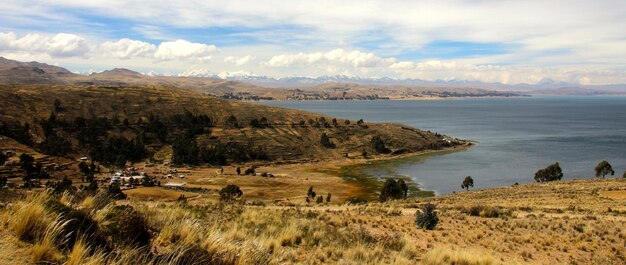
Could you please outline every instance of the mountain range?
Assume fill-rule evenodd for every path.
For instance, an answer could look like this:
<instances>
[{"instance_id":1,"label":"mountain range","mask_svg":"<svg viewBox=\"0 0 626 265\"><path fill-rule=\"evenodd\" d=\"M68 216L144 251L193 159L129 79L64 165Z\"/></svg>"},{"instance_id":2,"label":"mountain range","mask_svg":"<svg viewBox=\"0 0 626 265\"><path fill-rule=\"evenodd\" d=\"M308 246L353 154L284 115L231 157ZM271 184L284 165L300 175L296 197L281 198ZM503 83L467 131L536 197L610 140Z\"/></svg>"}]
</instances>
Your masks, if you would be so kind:
<instances>
[{"instance_id":1,"label":"mountain range","mask_svg":"<svg viewBox=\"0 0 626 265\"><path fill-rule=\"evenodd\" d=\"M342 75L313 77L292 77L274 78L243 71L215 73L202 69L184 72L176 76L164 76L153 73L144 74L123 68L117 68L97 73L83 74L74 73L62 67L36 62L21 62L0 57L0 84L43 84L141 86L158 86L181 87L220 97L235 99L287 100L292 99L407 99L451 97L517 96L531 94L564 95L615 95L626 94L626 84L589 86L562 82L546 79L536 84L517 84L513 85L462 80L444 80L430 81L418 79L370 78L354 77Z\"/></svg>"}]
</instances>

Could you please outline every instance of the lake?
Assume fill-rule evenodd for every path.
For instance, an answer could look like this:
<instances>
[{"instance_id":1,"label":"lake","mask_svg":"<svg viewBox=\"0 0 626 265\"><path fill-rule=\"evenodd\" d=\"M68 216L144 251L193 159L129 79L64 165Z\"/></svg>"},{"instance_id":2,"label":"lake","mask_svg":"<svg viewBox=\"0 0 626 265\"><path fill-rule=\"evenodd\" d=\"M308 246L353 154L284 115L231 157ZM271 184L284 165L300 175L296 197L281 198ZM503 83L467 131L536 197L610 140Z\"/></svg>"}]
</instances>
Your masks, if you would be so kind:
<instances>
[{"instance_id":1,"label":"lake","mask_svg":"<svg viewBox=\"0 0 626 265\"><path fill-rule=\"evenodd\" d=\"M374 164L363 168L364 173L377 177L397 175L409 177L419 184L421 189L433 191L438 195L459 191L462 180L465 176L472 176L476 188L493 187L532 182L536 170L558 161L563 169L564 179L585 178L594 178L594 168L601 160L607 160L612 164L617 176L621 177L626 169L626 97L592 96L542 96L518 98L480 98L422 101L307 101L265 102L261 104L304 110L352 120L362 119L372 122L396 122L458 138L476 141L478 145L465 151L404 159Z\"/></svg>"}]
</instances>

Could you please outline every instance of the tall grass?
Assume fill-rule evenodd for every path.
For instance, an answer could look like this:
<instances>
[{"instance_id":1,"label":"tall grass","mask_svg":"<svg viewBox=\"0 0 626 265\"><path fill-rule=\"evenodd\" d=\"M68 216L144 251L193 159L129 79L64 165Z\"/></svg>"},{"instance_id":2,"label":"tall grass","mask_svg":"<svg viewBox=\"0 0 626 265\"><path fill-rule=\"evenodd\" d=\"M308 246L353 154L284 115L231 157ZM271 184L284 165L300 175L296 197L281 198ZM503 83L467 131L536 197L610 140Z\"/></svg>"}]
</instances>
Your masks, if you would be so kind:
<instances>
[{"instance_id":1,"label":"tall grass","mask_svg":"<svg viewBox=\"0 0 626 265\"><path fill-rule=\"evenodd\" d=\"M438 247L426 253L422 261L423 264L430 265L487 265L498 264L494 258L490 256L483 253L479 253L470 251L466 249L459 250L447 248Z\"/></svg>"}]
</instances>

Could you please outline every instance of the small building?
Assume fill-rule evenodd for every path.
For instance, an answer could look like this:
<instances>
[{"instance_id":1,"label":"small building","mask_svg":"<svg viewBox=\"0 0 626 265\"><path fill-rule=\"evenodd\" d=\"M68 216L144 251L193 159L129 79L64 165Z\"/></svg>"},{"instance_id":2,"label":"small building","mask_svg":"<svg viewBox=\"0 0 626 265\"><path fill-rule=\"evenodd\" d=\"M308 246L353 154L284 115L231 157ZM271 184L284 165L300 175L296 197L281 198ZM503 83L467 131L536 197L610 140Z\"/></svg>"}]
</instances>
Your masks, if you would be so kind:
<instances>
[{"instance_id":1,"label":"small building","mask_svg":"<svg viewBox=\"0 0 626 265\"><path fill-rule=\"evenodd\" d=\"M182 182L183 183L179 182L168 182L164 184L164 186L169 187L181 187L185 186L186 183Z\"/></svg>"}]
</instances>

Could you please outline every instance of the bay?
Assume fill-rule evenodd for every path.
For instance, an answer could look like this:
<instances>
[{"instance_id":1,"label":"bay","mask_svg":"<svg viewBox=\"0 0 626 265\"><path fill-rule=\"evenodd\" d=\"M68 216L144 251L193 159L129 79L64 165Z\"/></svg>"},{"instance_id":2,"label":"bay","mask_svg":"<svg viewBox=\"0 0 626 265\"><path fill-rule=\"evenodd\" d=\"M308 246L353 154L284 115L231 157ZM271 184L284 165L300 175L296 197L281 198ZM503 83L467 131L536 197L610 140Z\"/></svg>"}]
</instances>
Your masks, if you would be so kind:
<instances>
[{"instance_id":1,"label":"bay","mask_svg":"<svg viewBox=\"0 0 626 265\"><path fill-rule=\"evenodd\" d=\"M626 169L626 97L612 96L543 96L516 98L479 98L418 101L310 101L262 102L262 104L321 113L336 117L354 120L363 119L370 122L389 122L402 123L424 130L429 130L454 137L475 141L479 144L465 151L402 159L362 167L364 172L375 177L396 176L406 176L418 183L423 190L434 191L437 195L459 191L462 180L465 176L473 176L476 189L532 182L535 171L557 161L563 169L564 179L585 178L594 178L594 166L603 159L613 164L617 177L621 177Z\"/></svg>"}]
</instances>

